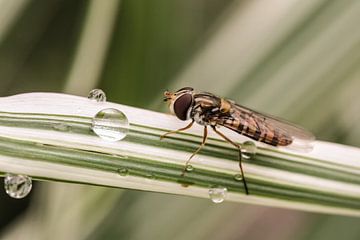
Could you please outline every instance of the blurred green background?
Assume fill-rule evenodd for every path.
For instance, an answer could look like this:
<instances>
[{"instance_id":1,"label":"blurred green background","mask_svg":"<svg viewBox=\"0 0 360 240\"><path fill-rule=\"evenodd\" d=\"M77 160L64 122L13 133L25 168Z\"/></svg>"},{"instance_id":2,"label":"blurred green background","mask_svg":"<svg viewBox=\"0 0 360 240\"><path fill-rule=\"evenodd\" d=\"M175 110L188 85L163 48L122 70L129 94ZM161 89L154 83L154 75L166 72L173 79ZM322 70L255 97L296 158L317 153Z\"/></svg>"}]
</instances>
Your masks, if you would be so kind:
<instances>
[{"instance_id":1,"label":"blurred green background","mask_svg":"<svg viewBox=\"0 0 360 240\"><path fill-rule=\"evenodd\" d=\"M359 105L360 73L360 1L290 0L257 1L241 0L151 0L76 0L0 0L0 86L1 96L34 91L48 91L63 92L86 96L88 91L96 87L103 89L110 101L163 112L167 111L161 102L163 90L190 86L231 98L246 106L288 119L310 129L320 139L360 147L360 109ZM275 239L360 239L360 219L232 203L214 205L210 200L126 190L56 183L36 183L30 196L21 200L13 200L1 190L0 197L0 239Z\"/></svg>"}]
</instances>

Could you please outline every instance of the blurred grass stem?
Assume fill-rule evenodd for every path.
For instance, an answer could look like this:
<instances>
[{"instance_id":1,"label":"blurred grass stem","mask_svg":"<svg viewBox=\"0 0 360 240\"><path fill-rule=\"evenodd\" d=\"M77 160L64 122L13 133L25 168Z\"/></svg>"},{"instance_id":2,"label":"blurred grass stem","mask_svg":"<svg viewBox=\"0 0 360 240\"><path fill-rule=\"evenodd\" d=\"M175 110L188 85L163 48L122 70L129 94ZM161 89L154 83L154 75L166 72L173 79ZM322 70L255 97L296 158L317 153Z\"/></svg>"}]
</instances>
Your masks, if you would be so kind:
<instances>
[{"instance_id":1,"label":"blurred grass stem","mask_svg":"<svg viewBox=\"0 0 360 240\"><path fill-rule=\"evenodd\" d=\"M85 25L79 41L78 46L65 87L64 91L68 93L85 94L90 90L96 86L103 67L112 33L118 11L118 7L120 3L120 0L112 0L102 1L93 0L89 1L88 12L84 23Z\"/></svg>"}]
</instances>

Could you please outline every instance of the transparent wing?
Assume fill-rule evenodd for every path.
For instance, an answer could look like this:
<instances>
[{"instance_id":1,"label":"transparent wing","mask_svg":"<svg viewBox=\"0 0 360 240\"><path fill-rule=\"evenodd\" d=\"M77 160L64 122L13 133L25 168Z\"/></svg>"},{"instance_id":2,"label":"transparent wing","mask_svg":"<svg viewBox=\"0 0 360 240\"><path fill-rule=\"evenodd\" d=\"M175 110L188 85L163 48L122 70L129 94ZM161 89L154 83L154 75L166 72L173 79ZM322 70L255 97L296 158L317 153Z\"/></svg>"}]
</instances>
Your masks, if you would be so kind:
<instances>
[{"instance_id":1,"label":"transparent wing","mask_svg":"<svg viewBox=\"0 0 360 240\"><path fill-rule=\"evenodd\" d=\"M231 103L233 110L234 108L235 114L242 116L246 116L244 118L256 120L257 124L261 124L267 128L276 129L281 132L289 136L293 139L292 147L303 150L307 151L312 149L311 142L315 141L315 136L307 130L301 127L291 123L285 120L266 114L261 113L232 102Z\"/></svg>"}]
</instances>

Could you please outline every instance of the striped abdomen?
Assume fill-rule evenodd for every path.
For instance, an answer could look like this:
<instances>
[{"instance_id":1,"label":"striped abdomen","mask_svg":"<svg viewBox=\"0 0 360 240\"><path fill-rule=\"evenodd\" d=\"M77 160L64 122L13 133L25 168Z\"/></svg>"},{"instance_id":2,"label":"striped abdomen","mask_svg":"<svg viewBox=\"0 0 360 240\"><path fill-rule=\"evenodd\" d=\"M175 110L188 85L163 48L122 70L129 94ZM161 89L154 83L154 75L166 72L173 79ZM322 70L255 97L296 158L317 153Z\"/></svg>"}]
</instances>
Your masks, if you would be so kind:
<instances>
[{"instance_id":1,"label":"striped abdomen","mask_svg":"<svg viewBox=\"0 0 360 240\"><path fill-rule=\"evenodd\" d=\"M257 141L263 142L270 145L275 146L286 146L292 143L292 138L290 136L280 129L275 128L267 124L264 124L255 120L254 118L250 118L245 121L241 121L237 119L232 118L228 118L218 122L218 123L230 129Z\"/></svg>"}]
</instances>

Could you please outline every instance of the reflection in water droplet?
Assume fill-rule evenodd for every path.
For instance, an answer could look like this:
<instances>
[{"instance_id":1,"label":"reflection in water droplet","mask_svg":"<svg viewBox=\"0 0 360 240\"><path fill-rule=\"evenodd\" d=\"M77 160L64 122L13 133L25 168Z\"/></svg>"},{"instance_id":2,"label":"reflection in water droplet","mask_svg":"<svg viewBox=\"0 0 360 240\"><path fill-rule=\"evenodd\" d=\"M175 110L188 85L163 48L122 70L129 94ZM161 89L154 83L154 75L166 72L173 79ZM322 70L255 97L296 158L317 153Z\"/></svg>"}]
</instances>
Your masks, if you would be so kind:
<instances>
[{"instance_id":1,"label":"reflection in water droplet","mask_svg":"<svg viewBox=\"0 0 360 240\"><path fill-rule=\"evenodd\" d=\"M212 202L216 203L220 203L223 202L226 197L227 193L227 188L225 187L212 187L214 188L210 188L208 191L209 196Z\"/></svg>"},{"instance_id":2,"label":"reflection in water droplet","mask_svg":"<svg viewBox=\"0 0 360 240\"><path fill-rule=\"evenodd\" d=\"M194 170L192 169L194 169L192 165L188 164L187 166L186 164L185 170L186 172L190 172Z\"/></svg>"},{"instance_id":3,"label":"reflection in water droplet","mask_svg":"<svg viewBox=\"0 0 360 240\"><path fill-rule=\"evenodd\" d=\"M71 127L68 125L64 123L57 123L53 125L53 127L55 130L65 132L70 131Z\"/></svg>"},{"instance_id":4,"label":"reflection in water droplet","mask_svg":"<svg viewBox=\"0 0 360 240\"><path fill-rule=\"evenodd\" d=\"M89 99L94 100L97 102L106 102L106 94L100 89L94 89L89 92L88 97Z\"/></svg>"},{"instance_id":5,"label":"reflection in water droplet","mask_svg":"<svg viewBox=\"0 0 360 240\"><path fill-rule=\"evenodd\" d=\"M242 156L246 159L249 159L256 154L257 148L254 142L252 141L247 141L243 143L241 147Z\"/></svg>"},{"instance_id":6,"label":"reflection in water droplet","mask_svg":"<svg viewBox=\"0 0 360 240\"><path fill-rule=\"evenodd\" d=\"M12 174L8 173L7 173L4 179L4 187L6 192L9 196L13 198L20 199L26 197L30 192L32 188L32 181L30 177L25 175Z\"/></svg>"},{"instance_id":7,"label":"reflection in water droplet","mask_svg":"<svg viewBox=\"0 0 360 240\"><path fill-rule=\"evenodd\" d=\"M129 123L126 115L122 112L116 109L108 108L109 109L104 109L98 112L94 117L92 121L92 127L93 132L103 139L109 141L117 141L123 139L127 134L129 127Z\"/></svg>"},{"instance_id":8,"label":"reflection in water droplet","mask_svg":"<svg viewBox=\"0 0 360 240\"><path fill-rule=\"evenodd\" d=\"M129 174L129 170L126 168L121 168L117 170L119 171L118 172L120 176L127 176Z\"/></svg>"},{"instance_id":9,"label":"reflection in water droplet","mask_svg":"<svg viewBox=\"0 0 360 240\"><path fill-rule=\"evenodd\" d=\"M242 181L243 179L241 174L235 174L234 176L234 180L237 181Z\"/></svg>"}]
</instances>

